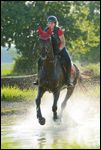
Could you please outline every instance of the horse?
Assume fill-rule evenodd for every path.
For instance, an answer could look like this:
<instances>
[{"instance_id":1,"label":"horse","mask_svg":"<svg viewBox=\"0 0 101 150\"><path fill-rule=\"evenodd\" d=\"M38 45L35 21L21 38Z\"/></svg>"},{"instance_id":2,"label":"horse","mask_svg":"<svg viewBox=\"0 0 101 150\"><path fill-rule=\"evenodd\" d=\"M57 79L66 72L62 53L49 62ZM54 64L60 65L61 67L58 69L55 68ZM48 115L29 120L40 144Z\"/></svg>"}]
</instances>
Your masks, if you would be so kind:
<instances>
[{"instance_id":1,"label":"horse","mask_svg":"<svg viewBox=\"0 0 101 150\"><path fill-rule=\"evenodd\" d=\"M71 75L71 77L73 81L74 86L69 88L65 81L65 74L64 76L65 65L62 67L60 58L59 57L54 55L53 49L51 35L49 30L46 34L46 32L42 31L42 29L40 29L39 31L38 29L39 36L40 50L41 66L38 72L38 94L36 100L35 99L36 104L37 118L39 122L40 125L44 125L45 123L45 119L42 115L40 106L41 100L41 99L43 95L46 91L53 93L54 100L53 103L52 107L53 115L53 119L55 122L58 118L57 111L57 101L58 101L61 90L65 89L66 87L67 91L67 92L64 100L61 105L61 111L60 116L62 116L63 111L66 106L67 100L69 99L73 92L76 84L79 77L79 70L75 64L72 64Z\"/></svg>"}]
</instances>

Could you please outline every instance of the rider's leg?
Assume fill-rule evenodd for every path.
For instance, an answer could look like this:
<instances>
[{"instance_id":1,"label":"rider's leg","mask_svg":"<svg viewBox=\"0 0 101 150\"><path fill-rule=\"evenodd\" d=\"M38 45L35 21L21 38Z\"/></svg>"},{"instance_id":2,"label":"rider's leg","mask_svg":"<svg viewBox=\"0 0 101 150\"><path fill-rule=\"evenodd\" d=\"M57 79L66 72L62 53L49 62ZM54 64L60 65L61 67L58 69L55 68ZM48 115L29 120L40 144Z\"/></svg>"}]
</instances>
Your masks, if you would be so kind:
<instances>
[{"instance_id":1,"label":"rider's leg","mask_svg":"<svg viewBox=\"0 0 101 150\"><path fill-rule=\"evenodd\" d=\"M66 63L66 69L67 73L66 78L67 76L66 81L67 79L67 84L71 86L73 85L71 81L71 60L68 52L67 51L65 47L60 51L61 58L62 57L65 59Z\"/></svg>"}]
</instances>

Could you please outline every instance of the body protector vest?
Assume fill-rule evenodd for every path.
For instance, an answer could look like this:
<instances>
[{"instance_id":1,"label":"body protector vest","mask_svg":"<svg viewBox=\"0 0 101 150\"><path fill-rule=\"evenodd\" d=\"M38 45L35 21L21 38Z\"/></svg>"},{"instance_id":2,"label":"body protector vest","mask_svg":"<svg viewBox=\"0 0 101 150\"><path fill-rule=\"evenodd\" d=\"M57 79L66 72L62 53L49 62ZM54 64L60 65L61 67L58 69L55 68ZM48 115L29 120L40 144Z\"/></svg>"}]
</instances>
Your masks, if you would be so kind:
<instances>
[{"instance_id":1,"label":"body protector vest","mask_svg":"<svg viewBox=\"0 0 101 150\"><path fill-rule=\"evenodd\" d=\"M51 36L53 49L54 53L54 55L58 55L59 51L58 45L60 42L60 40L58 34L59 27L57 27L55 26ZM47 29L46 27L44 31L47 31L48 30L48 26Z\"/></svg>"}]
</instances>

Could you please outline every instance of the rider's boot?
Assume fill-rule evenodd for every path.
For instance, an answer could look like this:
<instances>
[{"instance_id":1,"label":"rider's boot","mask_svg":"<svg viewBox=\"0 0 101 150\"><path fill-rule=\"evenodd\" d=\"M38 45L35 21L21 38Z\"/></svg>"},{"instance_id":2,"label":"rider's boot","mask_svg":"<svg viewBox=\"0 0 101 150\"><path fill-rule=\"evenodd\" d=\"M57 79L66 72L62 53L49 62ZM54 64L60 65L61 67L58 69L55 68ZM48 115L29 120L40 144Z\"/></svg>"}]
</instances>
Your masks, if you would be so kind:
<instances>
[{"instance_id":1,"label":"rider's boot","mask_svg":"<svg viewBox=\"0 0 101 150\"><path fill-rule=\"evenodd\" d=\"M69 87L73 87L74 86L73 83L70 78L67 77L66 82L68 86Z\"/></svg>"},{"instance_id":2,"label":"rider's boot","mask_svg":"<svg viewBox=\"0 0 101 150\"><path fill-rule=\"evenodd\" d=\"M66 70L66 82L68 86L69 87L73 87L74 86L72 81L71 78L71 68L67 69ZM66 66L66 68L67 68L67 67Z\"/></svg>"}]
</instances>

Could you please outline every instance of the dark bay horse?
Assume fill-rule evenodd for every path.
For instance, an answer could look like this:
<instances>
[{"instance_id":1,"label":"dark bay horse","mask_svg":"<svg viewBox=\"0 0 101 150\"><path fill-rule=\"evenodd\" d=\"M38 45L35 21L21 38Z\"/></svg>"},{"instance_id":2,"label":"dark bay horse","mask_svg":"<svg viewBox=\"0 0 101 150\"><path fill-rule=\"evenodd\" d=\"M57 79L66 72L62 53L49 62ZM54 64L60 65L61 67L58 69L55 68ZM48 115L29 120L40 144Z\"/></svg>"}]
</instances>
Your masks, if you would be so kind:
<instances>
[{"instance_id":1,"label":"dark bay horse","mask_svg":"<svg viewBox=\"0 0 101 150\"><path fill-rule=\"evenodd\" d=\"M62 89L67 88L67 91L66 96L63 102L62 101L61 110L61 115L62 117L62 113L66 105L66 103L69 98L72 94L76 84L79 77L79 71L75 64L72 65L72 70L71 74L74 86L72 87L68 87L68 85L66 85L65 80L64 72L59 59L58 57L54 55L53 50L51 39L51 35L50 37L49 34L44 35L42 31L40 33L39 31L40 37L40 56L42 61L41 66L41 67L38 72L38 83L39 81L38 90L38 94L36 99L36 103L37 117L39 121L40 124L43 125L45 124L45 119L42 115L40 106L41 100L41 99L43 95L46 91L52 92L54 97L54 100L52 108L53 114L53 119L56 120L58 119L57 112L57 102L59 98L60 92Z\"/></svg>"}]
</instances>

